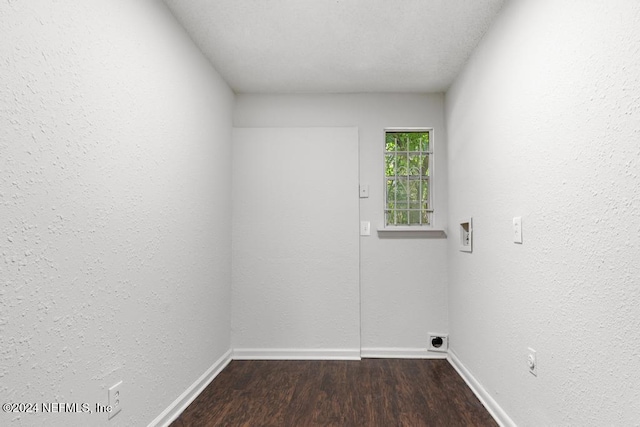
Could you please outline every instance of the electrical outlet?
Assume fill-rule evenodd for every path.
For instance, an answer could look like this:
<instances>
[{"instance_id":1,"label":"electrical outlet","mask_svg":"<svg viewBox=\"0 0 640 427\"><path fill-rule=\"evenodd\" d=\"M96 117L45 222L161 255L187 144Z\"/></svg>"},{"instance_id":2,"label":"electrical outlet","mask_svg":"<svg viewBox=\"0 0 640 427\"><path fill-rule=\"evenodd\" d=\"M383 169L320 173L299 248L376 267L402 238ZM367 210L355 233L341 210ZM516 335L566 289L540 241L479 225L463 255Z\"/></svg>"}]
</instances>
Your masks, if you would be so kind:
<instances>
[{"instance_id":1,"label":"electrical outlet","mask_svg":"<svg viewBox=\"0 0 640 427\"><path fill-rule=\"evenodd\" d=\"M112 418L116 415L122 410L123 404L121 392L123 382L121 381L109 388L108 393L108 404L111 408L111 411L109 412L108 419Z\"/></svg>"},{"instance_id":2,"label":"electrical outlet","mask_svg":"<svg viewBox=\"0 0 640 427\"><path fill-rule=\"evenodd\" d=\"M528 354L527 363L529 368L529 372L535 376L537 376L537 370L538 366L537 361L537 356L536 351L531 348L528 348Z\"/></svg>"}]
</instances>

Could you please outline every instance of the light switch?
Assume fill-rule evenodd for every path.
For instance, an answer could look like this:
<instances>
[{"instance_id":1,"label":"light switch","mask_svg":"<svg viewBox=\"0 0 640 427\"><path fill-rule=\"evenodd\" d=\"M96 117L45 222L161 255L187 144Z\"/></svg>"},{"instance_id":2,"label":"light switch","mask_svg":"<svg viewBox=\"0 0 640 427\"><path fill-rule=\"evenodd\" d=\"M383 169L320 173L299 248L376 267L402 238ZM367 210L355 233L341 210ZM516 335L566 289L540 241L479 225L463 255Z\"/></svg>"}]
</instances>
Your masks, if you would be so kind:
<instances>
[{"instance_id":1,"label":"light switch","mask_svg":"<svg viewBox=\"0 0 640 427\"><path fill-rule=\"evenodd\" d=\"M515 217L513 218L513 222L514 242L517 243L522 243L522 218L520 217Z\"/></svg>"},{"instance_id":2,"label":"light switch","mask_svg":"<svg viewBox=\"0 0 640 427\"><path fill-rule=\"evenodd\" d=\"M368 198L369 196L369 185L367 184L361 184L359 188L359 192L360 198Z\"/></svg>"},{"instance_id":3,"label":"light switch","mask_svg":"<svg viewBox=\"0 0 640 427\"><path fill-rule=\"evenodd\" d=\"M360 228L360 235L363 236L370 236L371 232L370 225L370 221L361 221Z\"/></svg>"}]
</instances>

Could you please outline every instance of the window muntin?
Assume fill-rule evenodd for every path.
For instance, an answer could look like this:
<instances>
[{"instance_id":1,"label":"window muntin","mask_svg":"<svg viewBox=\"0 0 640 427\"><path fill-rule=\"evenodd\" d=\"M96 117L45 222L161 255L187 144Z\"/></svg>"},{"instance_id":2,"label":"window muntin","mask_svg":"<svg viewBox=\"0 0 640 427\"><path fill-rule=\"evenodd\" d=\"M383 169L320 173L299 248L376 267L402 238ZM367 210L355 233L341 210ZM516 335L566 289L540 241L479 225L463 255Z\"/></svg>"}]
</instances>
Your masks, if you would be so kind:
<instances>
[{"instance_id":1,"label":"window muntin","mask_svg":"<svg viewBox=\"0 0 640 427\"><path fill-rule=\"evenodd\" d=\"M430 226L432 221L431 190L431 175L433 158L432 147L432 133L431 129L409 130L385 130L385 226Z\"/></svg>"}]
</instances>

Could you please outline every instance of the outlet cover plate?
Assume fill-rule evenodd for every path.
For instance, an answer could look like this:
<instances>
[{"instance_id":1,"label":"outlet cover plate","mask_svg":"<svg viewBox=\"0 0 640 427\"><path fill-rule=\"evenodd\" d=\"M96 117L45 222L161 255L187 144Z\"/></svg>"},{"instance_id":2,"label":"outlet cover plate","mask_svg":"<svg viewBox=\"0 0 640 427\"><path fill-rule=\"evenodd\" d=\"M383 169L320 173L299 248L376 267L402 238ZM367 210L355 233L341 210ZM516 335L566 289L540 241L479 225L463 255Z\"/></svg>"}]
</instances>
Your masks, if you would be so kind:
<instances>
[{"instance_id":1,"label":"outlet cover plate","mask_svg":"<svg viewBox=\"0 0 640 427\"><path fill-rule=\"evenodd\" d=\"M472 217L461 220L459 226L459 234L460 232L459 241L459 250L465 252L472 252L473 244L473 222Z\"/></svg>"},{"instance_id":2,"label":"outlet cover plate","mask_svg":"<svg viewBox=\"0 0 640 427\"><path fill-rule=\"evenodd\" d=\"M522 235L522 217L514 217L513 221L514 244L515 243L523 244Z\"/></svg>"},{"instance_id":3,"label":"outlet cover plate","mask_svg":"<svg viewBox=\"0 0 640 427\"><path fill-rule=\"evenodd\" d=\"M123 381L121 381L109 388L108 393L108 404L113 409L109 412L108 419L112 418L119 413L122 409L122 399L121 390Z\"/></svg>"},{"instance_id":4,"label":"outlet cover plate","mask_svg":"<svg viewBox=\"0 0 640 427\"><path fill-rule=\"evenodd\" d=\"M429 344L428 351L437 352L441 352L445 353L448 352L448 334L434 333L429 333ZM440 345L436 345L438 344L437 338L440 338L442 341ZM436 340L436 342L433 341Z\"/></svg>"}]
</instances>

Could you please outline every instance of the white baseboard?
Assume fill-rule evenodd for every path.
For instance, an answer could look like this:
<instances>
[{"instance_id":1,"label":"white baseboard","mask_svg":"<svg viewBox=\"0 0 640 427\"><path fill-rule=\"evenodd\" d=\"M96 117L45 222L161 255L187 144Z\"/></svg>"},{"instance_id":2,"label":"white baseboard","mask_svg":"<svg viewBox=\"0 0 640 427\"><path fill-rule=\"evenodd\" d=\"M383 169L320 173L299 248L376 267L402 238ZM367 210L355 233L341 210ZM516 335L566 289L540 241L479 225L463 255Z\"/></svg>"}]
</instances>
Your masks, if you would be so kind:
<instances>
[{"instance_id":1,"label":"white baseboard","mask_svg":"<svg viewBox=\"0 0 640 427\"><path fill-rule=\"evenodd\" d=\"M167 427L176 419L211 382L231 361L232 350L230 349L221 357L198 379L159 415L150 423L148 427Z\"/></svg>"},{"instance_id":2,"label":"white baseboard","mask_svg":"<svg viewBox=\"0 0 640 427\"><path fill-rule=\"evenodd\" d=\"M447 355L446 352L431 352L424 348L362 348L361 353L361 358L394 358L417 359L445 359Z\"/></svg>"},{"instance_id":3,"label":"white baseboard","mask_svg":"<svg viewBox=\"0 0 640 427\"><path fill-rule=\"evenodd\" d=\"M237 348L233 350L233 359L236 360L360 360L360 349L274 349L270 348L264 349L239 349Z\"/></svg>"},{"instance_id":4,"label":"white baseboard","mask_svg":"<svg viewBox=\"0 0 640 427\"><path fill-rule=\"evenodd\" d=\"M459 374L492 416L501 427L516 427L516 425L507 414L491 396L488 392L461 362L453 350L450 347L447 359L449 362Z\"/></svg>"},{"instance_id":5,"label":"white baseboard","mask_svg":"<svg viewBox=\"0 0 640 427\"><path fill-rule=\"evenodd\" d=\"M506 413L462 363L451 348L448 353L432 353L425 349L413 348L362 348L362 350L354 349L239 349L229 350L222 356L199 378L159 415L147 427L168 427L232 360L359 360L363 358L394 358L447 359L486 408L499 425L503 427L516 427L516 425Z\"/></svg>"}]
</instances>

